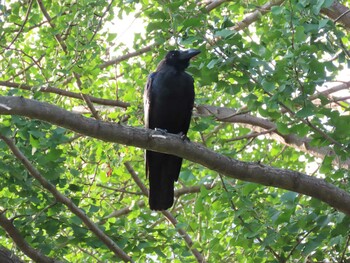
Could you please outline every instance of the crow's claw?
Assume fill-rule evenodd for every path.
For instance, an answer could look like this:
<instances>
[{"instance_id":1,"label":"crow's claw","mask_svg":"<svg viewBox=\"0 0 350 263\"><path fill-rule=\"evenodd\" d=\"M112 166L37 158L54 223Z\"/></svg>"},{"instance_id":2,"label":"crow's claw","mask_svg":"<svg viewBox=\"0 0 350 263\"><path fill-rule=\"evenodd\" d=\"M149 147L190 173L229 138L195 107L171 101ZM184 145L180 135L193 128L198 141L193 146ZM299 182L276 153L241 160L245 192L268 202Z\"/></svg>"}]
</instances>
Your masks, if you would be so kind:
<instances>
[{"instance_id":1,"label":"crow's claw","mask_svg":"<svg viewBox=\"0 0 350 263\"><path fill-rule=\"evenodd\" d=\"M163 134L169 133L168 132L166 129L156 128L154 130Z\"/></svg>"},{"instance_id":2,"label":"crow's claw","mask_svg":"<svg viewBox=\"0 0 350 263\"><path fill-rule=\"evenodd\" d=\"M185 133L182 132L178 133L178 134L183 141L190 141L190 140Z\"/></svg>"}]
</instances>

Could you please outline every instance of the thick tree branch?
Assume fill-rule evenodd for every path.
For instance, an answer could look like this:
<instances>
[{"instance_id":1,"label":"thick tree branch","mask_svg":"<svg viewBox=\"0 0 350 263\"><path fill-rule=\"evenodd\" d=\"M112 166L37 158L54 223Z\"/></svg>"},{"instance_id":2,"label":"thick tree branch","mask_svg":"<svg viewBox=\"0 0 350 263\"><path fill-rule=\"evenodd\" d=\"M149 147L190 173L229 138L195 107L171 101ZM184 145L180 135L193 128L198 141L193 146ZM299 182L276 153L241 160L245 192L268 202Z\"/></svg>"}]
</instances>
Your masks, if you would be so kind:
<instances>
[{"instance_id":1,"label":"thick tree branch","mask_svg":"<svg viewBox=\"0 0 350 263\"><path fill-rule=\"evenodd\" d=\"M250 182L258 183L263 185L276 187L304 194L318 199L341 211L350 216L350 194L341 189L318 178L312 177L299 172L271 167L256 163L239 161L217 153L199 144L190 142L184 141L177 135L167 134L165 139L157 137L158 132L146 129L136 128L90 119L67 111L53 105L19 97L0 97L0 114L11 115L19 115L48 122L82 134L106 141L124 144L164 153L173 154L204 166L229 177Z\"/></svg>"},{"instance_id":2,"label":"thick tree branch","mask_svg":"<svg viewBox=\"0 0 350 263\"><path fill-rule=\"evenodd\" d=\"M276 126L273 122L246 114L238 114L235 110L227 108L204 105L198 105L196 114L203 116L214 116L218 121L236 123L243 123L252 125L255 130L260 133L266 131L261 131L260 127L266 130L276 130ZM310 139L306 138L301 138L294 135L285 135L274 132L275 133L270 133L272 138L284 144L295 147L302 151L323 159L326 155L334 155L333 150L328 147L324 147L320 148L309 145ZM91 102L102 105L111 106L115 106L125 108L130 107L129 103L116 100L104 99L87 95ZM83 100L81 93L76 93L52 87L44 87L39 89L41 92L55 93L56 94L81 100ZM332 93L348 88L350 84L350 82L345 82L336 86L318 93L310 97L310 100L314 100L321 96L328 96ZM27 90L32 90L34 87L24 84L6 81L0 81L0 86L16 88ZM335 160L335 164L341 167L346 168L350 167L350 160L343 162Z\"/></svg>"},{"instance_id":3,"label":"thick tree branch","mask_svg":"<svg viewBox=\"0 0 350 263\"><path fill-rule=\"evenodd\" d=\"M328 8L325 8L321 10L322 13L326 15L330 18L334 20L334 22L338 22L344 25L347 29L348 30L350 30L350 17L349 8L348 8L337 1L333 1L335 2Z\"/></svg>"},{"instance_id":4,"label":"thick tree branch","mask_svg":"<svg viewBox=\"0 0 350 263\"><path fill-rule=\"evenodd\" d=\"M25 263L24 261L20 260L17 256L13 254L13 252L2 246L0 246L0 262L3 263Z\"/></svg>"},{"instance_id":5,"label":"thick tree branch","mask_svg":"<svg viewBox=\"0 0 350 263\"><path fill-rule=\"evenodd\" d=\"M296 148L301 151L308 153L314 156L322 159L327 156L336 156L333 150L329 147L319 147L311 146L310 143L311 139L304 137L300 137L293 134L283 134L278 132L276 124L266 119L256 117L246 113L240 115L236 110L222 107L218 107L206 105L200 105L196 107L196 114L200 116L213 116L219 121L233 123L241 123L249 125L249 127L257 132L262 132L261 128L266 131L270 130L270 136L274 139L282 143ZM350 159L344 161L335 159L334 164L340 167L348 169L350 166Z\"/></svg>"},{"instance_id":6,"label":"thick tree branch","mask_svg":"<svg viewBox=\"0 0 350 263\"><path fill-rule=\"evenodd\" d=\"M81 209L74 204L72 200L68 198L56 189L56 187L52 184L44 177L40 174L38 170L34 167L26 157L16 146L12 140L0 134L0 138L6 143L12 152L16 157L25 167L32 176L47 190L55 197L57 201L62 203L67 206L69 210L82 220L83 223L118 257L122 259L125 262L133 262L133 260L111 239L101 230L98 227L95 223L91 221ZM14 239L15 237L10 236ZM48 260L44 262L49 262Z\"/></svg>"},{"instance_id":7,"label":"thick tree branch","mask_svg":"<svg viewBox=\"0 0 350 263\"><path fill-rule=\"evenodd\" d=\"M11 220L7 219L4 211L0 211L0 225L6 232L20 249L25 254L30 258L36 262L51 263L59 263L60 261L50 258L42 254L38 251L31 247L25 240L21 234L13 224Z\"/></svg>"}]
</instances>

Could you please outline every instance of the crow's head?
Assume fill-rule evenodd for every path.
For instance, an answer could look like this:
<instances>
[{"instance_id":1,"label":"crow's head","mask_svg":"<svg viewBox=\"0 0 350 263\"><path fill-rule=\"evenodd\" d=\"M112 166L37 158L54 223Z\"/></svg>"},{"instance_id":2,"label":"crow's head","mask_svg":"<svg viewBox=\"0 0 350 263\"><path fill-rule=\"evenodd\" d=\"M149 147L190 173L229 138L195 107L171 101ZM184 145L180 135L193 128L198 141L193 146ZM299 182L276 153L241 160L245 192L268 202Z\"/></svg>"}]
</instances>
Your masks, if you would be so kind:
<instances>
[{"instance_id":1,"label":"crow's head","mask_svg":"<svg viewBox=\"0 0 350 263\"><path fill-rule=\"evenodd\" d=\"M174 67L179 70L184 70L189 66L189 62L191 58L199 54L200 52L199 50L193 49L188 49L190 50L181 51L177 50L169 51L166 56L165 59L165 63Z\"/></svg>"}]
</instances>

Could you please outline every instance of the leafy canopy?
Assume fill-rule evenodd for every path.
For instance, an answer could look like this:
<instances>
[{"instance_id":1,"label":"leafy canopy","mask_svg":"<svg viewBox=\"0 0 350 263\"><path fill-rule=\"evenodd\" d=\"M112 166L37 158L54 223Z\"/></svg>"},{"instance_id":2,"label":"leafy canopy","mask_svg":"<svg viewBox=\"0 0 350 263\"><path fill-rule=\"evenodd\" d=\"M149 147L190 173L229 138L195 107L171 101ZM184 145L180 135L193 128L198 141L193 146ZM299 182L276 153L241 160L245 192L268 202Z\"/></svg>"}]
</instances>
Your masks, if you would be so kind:
<instances>
[{"instance_id":1,"label":"leafy canopy","mask_svg":"<svg viewBox=\"0 0 350 263\"><path fill-rule=\"evenodd\" d=\"M350 82L337 82L340 72L348 67L350 38L345 26L335 22L324 13L334 2L329 0L279 1L268 3L264 1L214 1L206 5L197 1L37 1L0 2L0 69L1 96L22 96L61 107L68 111L76 111L89 117L136 127L143 127L142 93L148 75L170 49L195 48L203 51L187 70L194 76L196 89L196 106L189 134L190 139L231 158L302 172L326 181L349 192L349 162L350 152L349 105L346 92L334 95L333 90L349 90ZM0 135L13 138L16 146L39 172L45 178L76 205L135 262L192 262L196 260L194 249L209 262L272 262L301 261L308 258L310 262L323 261L340 262L350 258L349 241L350 217L315 199L293 192L225 177L200 165L185 160L176 188L181 190L171 212L177 221L175 228L162 214L149 211L146 197L132 178L132 171L147 186L147 179L144 174L143 149L109 143L82 135L46 122L13 115L1 115ZM118 260L108 247L70 210L33 178L4 142L0 139L0 213L10 219L30 246L46 256L68 262L113 262ZM108 26L117 27L124 23L132 23L122 19L131 13L141 21L145 32L135 34L132 48L123 44L120 36L110 31ZM0 244L27 259L0 227ZM208 106L220 107L222 111L201 112ZM183 234L187 234L193 242L191 249ZM231 110L231 115L219 115L226 110ZM234 116L250 117L242 121Z\"/></svg>"}]
</instances>

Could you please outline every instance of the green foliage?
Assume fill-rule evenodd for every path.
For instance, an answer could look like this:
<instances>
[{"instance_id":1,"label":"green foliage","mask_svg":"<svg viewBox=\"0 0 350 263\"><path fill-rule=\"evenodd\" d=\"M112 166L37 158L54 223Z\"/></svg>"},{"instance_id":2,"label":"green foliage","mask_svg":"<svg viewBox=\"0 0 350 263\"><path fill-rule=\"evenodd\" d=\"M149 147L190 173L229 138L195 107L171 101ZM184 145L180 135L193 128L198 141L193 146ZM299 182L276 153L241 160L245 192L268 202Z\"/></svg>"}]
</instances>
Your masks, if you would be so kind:
<instances>
[{"instance_id":1,"label":"green foliage","mask_svg":"<svg viewBox=\"0 0 350 263\"><path fill-rule=\"evenodd\" d=\"M97 108L102 120L137 127L143 127L142 93L148 74L153 71L167 50L181 48L196 48L202 51L187 70L194 76L196 89L196 104L230 108L273 123L277 129L270 132L282 136L282 142L264 134L249 138L252 124L233 123L227 118L194 116L189 134L190 139L229 157L307 173L324 178L329 182L349 192L349 170L338 164L342 161L349 161L350 152L349 105L346 100L334 104L329 97L322 95L316 104L314 96L326 82L332 81L347 64L350 38L345 29L321 13L334 2L327 0L286 1L281 5L274 6L251 25L237 31L239 23L246 15L263 5L264 1L228 1L209 11L199 1L42 1L51 19L50 24L36 1L11 1L5 5L0 2L0 66L1 96L21 96L57 105L71 112L86 104L83 100L67 96L66 91L87 94L93 97L127 102L131 105L125 109L111 105ZM142 182L148 184L144 175L143 150L109 143L86 137L50 124L17 116L4 116L0 117L0 133L15 140L17 146L37 170L62 193L69 198L119 246L137 262L195 262L194 256L177 230L182 229L192 238L193 246L210 262L312 262L349 260L349 217L319 201L297 193L221 177L217 173L185 160L176 188L201 186L199 191L179 195L172 211L178 222L174 228L161 214L149 211L146 199L124 166L129 161ZM35 180L12 153L4 142L0 139L0 213L13 220L13 224L31 246L47 256L67 262L114 262L120 260L69 209L59 202ZM133 46L129 47L120 41L121 36L111 28L130 22L122 19L131 14L142 21L143 32L135 34ZM151 44L151 50L103 67L105 61L139 50ZM27 259L0 227L0 243ZM286 139L290 135L303 140L304 150ZM314 155L312 148L330 150L321 159ZM52 92L52 88L59 89L59 93Z\"/></svg>"}]
</instances>

